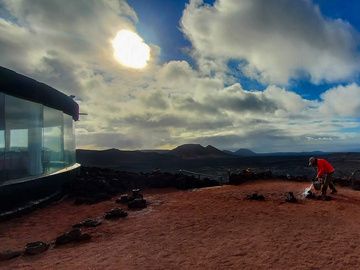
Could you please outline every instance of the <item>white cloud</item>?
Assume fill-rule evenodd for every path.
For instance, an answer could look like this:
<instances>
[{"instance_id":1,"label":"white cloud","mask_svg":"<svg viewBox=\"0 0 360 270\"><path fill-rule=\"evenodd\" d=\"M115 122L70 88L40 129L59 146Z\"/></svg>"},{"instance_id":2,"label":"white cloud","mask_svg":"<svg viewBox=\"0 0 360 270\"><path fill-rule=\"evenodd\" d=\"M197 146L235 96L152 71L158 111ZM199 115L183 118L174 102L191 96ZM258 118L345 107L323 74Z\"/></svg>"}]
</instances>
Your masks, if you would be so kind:
<instances>
[{"instance_id":1,"label":"white cloud","mask_svg":"<svg viewBox=\"0 0 360 270\"><path fill-rule=\"evenodd\" d=\"M308 100L303 99L301 96L293 92L289 91L285 89L274 86L270 86L264 91L264 95L270 100L271 100L278 105L278 108L290 114L297 114L301 113L304 109L312 104L312 102Z\"/></svg>"},{"instance_id":2,"label":"white cloud","mask_svg":"<svg viewBox=\"0 0 360 270\"><path fill-rule=\"evenodd\" d=\"M216 69L218 65L232 59L246 61L247 65L243 66L245 74L267 83L275 83L286 84L290 79L299 77L301 75L308 75L314 83L325 81L332 82L352 78L360 69L360 57L357 51L359 43L359 34L346 22L339 19L335 20L324 17L317 6L309 0L225 0L217 0L213 6L205 4L200 0L191 0L184 12L181 22L183 31L192 43L194 50L193 54L198 58L200 67L208 71Z\"/></svg>"},{"instance_id":3,"label":"white cloud","mask_svg":"<svg viewBox=\"0 0 360 270\"><path fill-rule=\"evenodd\" d=\"M354 83L349 85L344 86L340 86L330 89L322 94L321 97L323 101L320 108L320 111L327 115L331 117L335 116L350 117L355 117L360 118L360 86Z\"/></svg>"}]
</instances>

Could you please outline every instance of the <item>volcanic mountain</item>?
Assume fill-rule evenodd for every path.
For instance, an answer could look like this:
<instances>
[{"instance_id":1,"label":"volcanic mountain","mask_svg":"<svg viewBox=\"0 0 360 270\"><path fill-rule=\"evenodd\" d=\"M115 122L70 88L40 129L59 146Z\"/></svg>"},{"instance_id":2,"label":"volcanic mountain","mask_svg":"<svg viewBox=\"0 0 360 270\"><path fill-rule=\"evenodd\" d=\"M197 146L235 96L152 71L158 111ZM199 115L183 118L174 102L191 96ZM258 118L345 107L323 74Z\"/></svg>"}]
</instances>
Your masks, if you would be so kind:
<instances>
[{"instance_id":1,"label":"volcanic mountain","mask_svg":"<svg viewBox=\"0 0 360 270\"><path fill-rule=\"evenodd\" d=\"M177 156L183 158L189 158L210 157L227 157L230 155L210 145L203 147L202 145L198 144L185 144L177 147L170 151L169 153Z\"/></svg>"},{"instance_id":2,"label":"volcanic mountain","mask_svg":"<svg viewBox=\"0 0 360 270\"><path fill-rule=\"evenodd\" d=\"M242 148L234 152L235 155L240 156L255 156L258 155L254 152L248 149Z\"/></svg>"}]
</instances>

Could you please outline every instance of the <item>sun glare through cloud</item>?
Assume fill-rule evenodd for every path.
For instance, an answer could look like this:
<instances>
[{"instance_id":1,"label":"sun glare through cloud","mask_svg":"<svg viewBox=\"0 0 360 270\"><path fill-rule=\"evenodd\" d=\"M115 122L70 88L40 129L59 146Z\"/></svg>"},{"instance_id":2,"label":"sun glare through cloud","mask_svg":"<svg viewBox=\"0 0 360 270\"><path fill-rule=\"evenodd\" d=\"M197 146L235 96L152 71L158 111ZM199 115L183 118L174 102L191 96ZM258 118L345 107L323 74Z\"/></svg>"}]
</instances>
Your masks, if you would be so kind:
<instances>
[{"instance_id":1,"label":"sun glare through cloud","mask_svg":"<svg viewBox=\"0 0 360 270\"><path fill-rule=\"evenodd\" d=\"M139 35L129 30L120 30L116 35L112 42L113 47L114 51L114 56L117 61L124 66L136 69L141 69L145 67L150 59L150 48L143 40Z\"/></svg>"}]
</instances>

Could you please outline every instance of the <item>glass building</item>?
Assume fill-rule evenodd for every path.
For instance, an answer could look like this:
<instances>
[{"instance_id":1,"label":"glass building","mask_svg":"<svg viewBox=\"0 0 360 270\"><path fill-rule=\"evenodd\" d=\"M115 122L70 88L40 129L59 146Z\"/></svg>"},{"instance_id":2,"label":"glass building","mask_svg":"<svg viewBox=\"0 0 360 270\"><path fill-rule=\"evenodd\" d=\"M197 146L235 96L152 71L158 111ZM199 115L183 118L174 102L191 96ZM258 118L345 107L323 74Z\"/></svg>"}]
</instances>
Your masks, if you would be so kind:
<instances>
[{"instance_id":1,"label":"glass building","mask_svg":"<svg viewBox=\"0 0 360 270\"><path fill-rule=\"evenodd\" d=\"M46 85L2 67L0 67L0 200L3 187L28 182L36 182L41 185L41 181L57 189L61 183L69 179L68 175L80 165L76 163L75 150L76 150L74 128L74 121L78 120L79 114L78 104L70 97ZM53 186L51 182L53 178L57 178Z\"/></svg>"}]
</instances>

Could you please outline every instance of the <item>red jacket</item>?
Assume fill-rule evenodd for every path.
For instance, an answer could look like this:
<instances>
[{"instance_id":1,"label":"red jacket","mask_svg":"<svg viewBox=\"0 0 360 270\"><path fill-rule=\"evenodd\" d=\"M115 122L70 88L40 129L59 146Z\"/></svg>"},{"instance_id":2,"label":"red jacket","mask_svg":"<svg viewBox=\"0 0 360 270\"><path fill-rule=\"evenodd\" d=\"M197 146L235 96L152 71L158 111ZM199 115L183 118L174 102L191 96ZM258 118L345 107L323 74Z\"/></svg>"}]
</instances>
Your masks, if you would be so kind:
<instances>
[{"instance_id":1,"label":"red jacket","mask_svg":"<svg viewBox=\"0 0 360 270\"><path fill-rule=\"evenodd\" d=\"M321 177L325 174L329 174L334 172L336 170L333 167L327 160L323 159L317 159L317 177Z\"/></svg>"}]
</instances>

